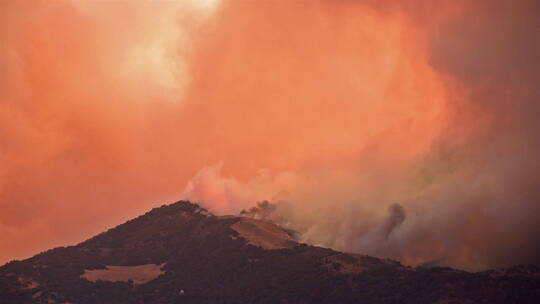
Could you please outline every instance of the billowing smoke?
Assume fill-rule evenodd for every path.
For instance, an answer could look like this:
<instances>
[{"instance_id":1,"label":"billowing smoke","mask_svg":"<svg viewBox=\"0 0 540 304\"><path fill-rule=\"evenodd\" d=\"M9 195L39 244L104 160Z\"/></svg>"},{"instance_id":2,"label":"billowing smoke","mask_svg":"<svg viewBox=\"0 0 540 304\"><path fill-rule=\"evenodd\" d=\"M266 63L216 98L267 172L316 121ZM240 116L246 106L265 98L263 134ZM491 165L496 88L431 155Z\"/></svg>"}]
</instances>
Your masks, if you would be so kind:
<instances>
[{"instance_id":1,"label":"billowing smoke","mask_svg":"<svg viewBox=\"0 0 540 304\"><path fill-rule=\"evenodd\" d=\"M264 220L269 219L270 221L277 208L276 205L271 203L267 201L261 201L263 202L258 202L257 205L247 210L243 209L240 213L241 216L247 217Z\"/></svg>"},{"instance_id":2,"label":"billowing smoke","mask_svg":"<svg viewBox=\"0 0 540 304\"><path fill-rule=\"evenodd\" d=\"M392 232L402 224L406 217L404 209L401 205L397 204L394 204L389 206L388 211L388 217L386 222L383 226L382 232L386 240Z\"/></svg>"},{"instance_id":3,"label":"billowing smoke","mask_svg":"<svg viewBox=\"0 0 540 304\"><path fill-rule=\"evenodd\" d=\"M538 1L392 1L240 1L212 0L101 2L67 0L50 2L4 1L0 3L0 244L0 261L25 257L51 246L73 243L155 206L182 197L200 202L218 214L246 212L257 202L268 201L273 211L265 216L301 233L302 241L338 249L398 259L412 265L427 263L474 269L540 261L539 162L540 142L538 137L540 46L537 36L540 26Z\"/></svg>"}]
</instances>

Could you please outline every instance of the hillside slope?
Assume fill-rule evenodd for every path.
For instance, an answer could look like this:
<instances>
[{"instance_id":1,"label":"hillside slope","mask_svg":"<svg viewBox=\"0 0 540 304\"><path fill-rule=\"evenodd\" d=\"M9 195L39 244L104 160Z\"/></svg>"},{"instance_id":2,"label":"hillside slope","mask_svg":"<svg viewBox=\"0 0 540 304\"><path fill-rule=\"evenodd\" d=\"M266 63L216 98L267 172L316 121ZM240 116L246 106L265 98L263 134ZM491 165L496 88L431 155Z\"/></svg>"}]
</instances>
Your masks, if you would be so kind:
<instances>
[{"instance_id":1,"label":"hillside slope","mask_svg":"<svg viewBox=\"0 0 540 304\"><path fill-rule=\"evenodd\" d=\"M74 246L55 248L23 261L14 261L0 267L0 303L413 303L537 303L540 298L540 269L535 266L518 266L504 270L469 273L448 268L421 269L402 266L399 262L360 255L347 254L328 249L297 243L288 232L271 223L235 216L217 217L191 202L182 201L158 208Z\"/></svg>"}]
</instances>

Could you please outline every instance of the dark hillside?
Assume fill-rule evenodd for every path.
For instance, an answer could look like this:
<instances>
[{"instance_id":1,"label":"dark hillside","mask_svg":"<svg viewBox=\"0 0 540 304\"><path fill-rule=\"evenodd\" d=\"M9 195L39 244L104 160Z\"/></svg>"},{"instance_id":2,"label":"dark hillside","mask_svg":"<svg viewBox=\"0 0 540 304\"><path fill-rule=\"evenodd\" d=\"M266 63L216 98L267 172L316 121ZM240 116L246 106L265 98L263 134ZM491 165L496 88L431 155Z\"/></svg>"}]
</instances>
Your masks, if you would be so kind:
<instances>
[{"instance_id":1,"label":"dark hillside","mask_svg":"<svg viewBox=\"0 0 540 304\"><path fill-rule=\"evenodd\" d=\"M402 266L398 262L366 256L340 253L333 250L286 241L282 247L267 249L252 245L262 228L267 233L275 233L276 228L267 223L250 222L243 227L253 227L248 237L234 225L245 219L238 217L217 217L195 204L182 201L169 205L164 205L75 246L55 248L23 261L14 261L0 267L0 303L264 303L537 303L540 298L540 269L535 266L519 266L506 270L470 273L447 268L417 269Z\"/></svg>"}]
</instances>

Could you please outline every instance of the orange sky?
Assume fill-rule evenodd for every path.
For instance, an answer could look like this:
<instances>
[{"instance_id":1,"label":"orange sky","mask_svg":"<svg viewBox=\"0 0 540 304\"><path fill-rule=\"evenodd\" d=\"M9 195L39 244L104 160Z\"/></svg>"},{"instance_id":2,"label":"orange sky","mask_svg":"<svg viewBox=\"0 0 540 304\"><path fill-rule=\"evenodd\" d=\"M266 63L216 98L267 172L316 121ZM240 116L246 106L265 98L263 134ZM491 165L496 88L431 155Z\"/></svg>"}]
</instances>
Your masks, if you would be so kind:
<instances>
[{"instance_id":1,"label":"orange sky","mask_svg":"<svg viewBox=\"0 0 540 304\"><path fill-rule=\"evenodd\" d=\"M537 4L524 0L510 7L501 0L488 7L480 1L444 1L432 5L420 0L381 5L378 1L175 1L63 1L4 1L0 3L0 257L0 262L27 257L54 246L73 244L161 204L183 198L199 201L216 213L235 213L259 200L283 201L281 211L291 227L302 231L304 241L339 249L391 257L413 264L435 261L458 267L477 268L537 260L539 249L529 244L538 239L537 227L530 214L536 214L537 143L533 133L535 86L538 44L531 41L531 30L538 27ZM381 239L380 231L388 220L387 208L396 202L404 207L407 218L387 239ZM491 252L503 240L509 249Z\"/></svg>"}]
</instances>

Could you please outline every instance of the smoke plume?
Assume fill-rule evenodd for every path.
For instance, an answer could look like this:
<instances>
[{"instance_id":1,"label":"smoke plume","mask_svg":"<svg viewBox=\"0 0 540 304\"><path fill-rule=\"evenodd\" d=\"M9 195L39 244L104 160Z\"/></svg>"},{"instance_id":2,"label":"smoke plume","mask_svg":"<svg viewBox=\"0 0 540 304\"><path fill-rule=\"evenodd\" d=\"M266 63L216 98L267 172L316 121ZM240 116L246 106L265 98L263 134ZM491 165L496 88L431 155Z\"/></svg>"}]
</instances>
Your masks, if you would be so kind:
<instances>
[{"instance_id":1,"label":"smoke plume","mask_svg":"<svg viewBox=\"0 0 540 304\"><path fill-rule=\"evenodd\" d=\"M249 1L205 0L102 2L67 0L50 2L0 1L0 262L29 256L52 246L71 244L136 215L150 207L181 198L196 200L218 214L237 214L265 200L274 207L266 217L300 233L303 242L396 259L415 266L427 262L475 270L519 263L540 263L540 193L539 130L540 12L538 1L395 1Z\"/></svg>"}]
</instances>

